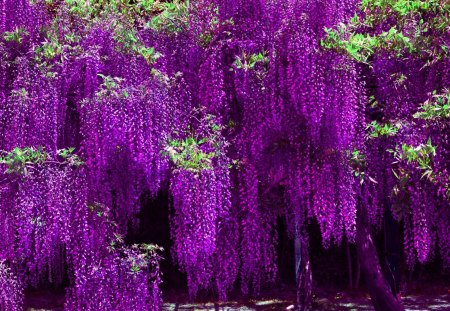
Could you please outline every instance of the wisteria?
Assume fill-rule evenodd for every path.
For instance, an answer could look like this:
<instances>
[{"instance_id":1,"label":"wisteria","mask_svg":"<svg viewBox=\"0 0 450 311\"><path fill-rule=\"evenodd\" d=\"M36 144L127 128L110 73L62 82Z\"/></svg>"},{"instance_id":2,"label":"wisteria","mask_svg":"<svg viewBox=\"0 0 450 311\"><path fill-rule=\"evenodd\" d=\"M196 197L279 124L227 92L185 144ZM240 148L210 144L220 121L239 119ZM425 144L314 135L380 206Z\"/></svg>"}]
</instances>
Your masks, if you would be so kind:
<instances>
[{"instance_id":1,"label":"wisteria","mask_svg":"<svg viewBox=\"0 0 450 311\"><path fill-rule=\"evenodd\" d=\"M23 286L16 276L12 273L10 269L3 260L0 264L0 281L1 285L0 290L1 295L0 304L0 309L3 310L12 310L10 311L22 310L23 296Z\"/></svg>"},{"instance_id":2,"label":"wisteria","mask_svg":"<svg viewBox=\"0 0 450 311\"><path fill-rule=\"evenodd\" d=\"M372 236L383 232L388 214L402 229L404 260L409 269L436 259L445 270L449 268L450 143L448 135L450 111L449 4L445 1L362 1L290 1L277 0L255 1L51 0L0 0L0 245L0 310L22 310L25 290L49 286L65 290L64 310L162 310L160 260L164 249L150 243L133 244L142 219L143 198L167 193L171 249L166 249L176 267L185 274L190 299L205 293L224 302L235 288L245 295L257 295L279 278L279 235L286 233L295 248L299 311L310 303L312 281L309 253L311 226L319 226L322 247L340 246L343 241L356 244L364 274L379 276L379 281L366 280L377 310L401 310L401 303L388 291L385 306L376 292L387 287Z\"/></svg>"}]
</instances>

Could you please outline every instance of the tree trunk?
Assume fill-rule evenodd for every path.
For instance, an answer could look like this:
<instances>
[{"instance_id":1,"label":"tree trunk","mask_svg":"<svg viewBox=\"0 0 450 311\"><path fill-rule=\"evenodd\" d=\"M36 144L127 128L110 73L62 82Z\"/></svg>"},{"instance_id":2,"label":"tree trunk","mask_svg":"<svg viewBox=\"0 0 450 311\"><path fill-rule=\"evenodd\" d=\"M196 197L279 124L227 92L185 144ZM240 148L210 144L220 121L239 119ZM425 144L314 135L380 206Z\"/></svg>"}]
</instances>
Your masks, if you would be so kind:
<instances>
[{"instance_id":1,"label":"tree trunk","mask_svg":"<svg viewBox=\"0 0 450 311\"><path fill-rule=\"evenodd\" d=\"M398 297L400 297L400 288L401 270L400 272L401 260L402 242L400 238L401 234L400 227L399 223L394 219L388 205L385 210L384 217L384 238L385 260L385 268L386 276L390 285L392 292Z\"/></svg>"},{"instance_id":2,"label":"tree trunk","mask_svg":"<svg viewBox=\"0 0 450 311\"><path fill-rule=\"evenodd\" d=\"M360 288L359 287L360 280L361 268L359 260L356 260L356 275L354 284L354 288L356 289Z\"/></svg>"},{"instance_id":3,"label":"tree trunk","mask_svg":"<svg viewBox=\"0 0 450 311\"><path fill-rule=\"evenodd\" d=\"M351 291L353 288L353 271L351 254L350 249L350 245L348 241L348 239L346 239L345 247L346 251L347 262L348 270L348 286Z\"/></svg>"},{"instance_id":4,"label":"tree trunk","mask_svg":"<svg viewBox=\"0 0 450 311\"><path fill-rule=\"evenodd\" d=\"M304 311L308 310L311 304L312 290L312 276L311 265L309 255L309 246L307 233L303 223L296 228L295 233L295 252L297 293L297 311Z\"/></svg>"},{"instance_id":5,"label":"tree trunk","mask_svg":"<svg viewBox=\"0 0 450 311\"><path fill-rule=\"evenodd\" d=\"M361 206L357 224L357 231L356 240L358 257L366 282L372 302L376 311L404 311L404 307L402 305L393 294L389 285L383 274L378 256L377 251L370 234L370 226L367 215L367 212L364 206Z\"/></svg>"}]
</instances>

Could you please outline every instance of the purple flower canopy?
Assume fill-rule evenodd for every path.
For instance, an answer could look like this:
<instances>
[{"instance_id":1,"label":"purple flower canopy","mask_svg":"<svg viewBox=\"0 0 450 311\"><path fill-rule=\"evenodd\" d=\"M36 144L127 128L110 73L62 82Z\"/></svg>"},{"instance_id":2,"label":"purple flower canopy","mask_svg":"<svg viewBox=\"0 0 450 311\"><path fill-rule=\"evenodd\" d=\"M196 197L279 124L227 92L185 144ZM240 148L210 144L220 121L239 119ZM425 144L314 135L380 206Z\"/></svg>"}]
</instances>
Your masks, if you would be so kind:
<instances>
[{"instance_id":1,"label":"purple flower canopy","mask_svg":"<svg viewBox=\"0 0 450 311\"><path fill-rule=\"evenodd\" d=\"M7 297L0 297L0 310L21 310L24 287L50 283L60 286L68 279L65 310L160 310L162 302L157 247L124 244L123 236L138 225L141 195L168 189L171 196L171 218L172 257L186 275L191 298L201 289L213 289L223 301L238 282L243 293L258 293L261 287L276 279L276 219L285 217L289 234L315 218L320 227L324 248L344 240L355 241L358 208L364 204L371 224L379 230L386 207L404 225L404 249L409 265L436 257L436 246L445 265L449 266L450 211L442 185L448 178L450 144L441 123L403 127L395 138L374 140L366 139L366 126L371 121L366 105L373 94L382 105L386 120L410 119L431 91L450 86L449 60L416 74L423 65L415 59L399 60L385 55L377 56L371 68L376 89L372 95L361 77L365 69L341 54L321 49L319 38L324 37L323 29L352 18L358 1L247 1L201 0L174 14L175 24L134 8L121 15L120 8L94 7L87 13L75 5L48 1L0 0L0 141L4 156L16 148L16 162L1 161L5 169L11 164L15 170L2 172L0 190L0 289ZM403 142L416 146L430 139L437 148L433 164L443 182L431 183L407 163L395 163L386 149L395 149ZM350 158L355 149L364 153L365 174L371 178L362 183ZM43 151L45 160L35 164L23 158L22 150ZM408 86L400 87L388 82L399 73L408 78ZM407 182L398 186L397 172L408 173ZM278 207L269 199L274 195L281 198Z\"/></svg>"}]
</instances>

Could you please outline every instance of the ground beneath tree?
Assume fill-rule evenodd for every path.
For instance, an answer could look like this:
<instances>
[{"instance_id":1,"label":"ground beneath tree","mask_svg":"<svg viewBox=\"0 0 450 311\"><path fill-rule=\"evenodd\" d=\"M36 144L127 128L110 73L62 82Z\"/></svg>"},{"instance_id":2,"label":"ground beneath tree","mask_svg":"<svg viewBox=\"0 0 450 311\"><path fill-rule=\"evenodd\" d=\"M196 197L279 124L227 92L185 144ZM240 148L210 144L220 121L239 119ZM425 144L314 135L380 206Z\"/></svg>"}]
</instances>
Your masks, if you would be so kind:
<instances>
[{"instance_id":1,"label":"ground beneath tree","mask_svg":"<svg viewBox=\"0 0 450 311\"><path fill-rule=\"evenodd\" d=\"M250 311L289 310L292 304L291 300L268 299L270 300L260 299L262 300L237 301L224 304L212 303L194 303L190 304L182 303L165 303L163 311L214 311L218 310L223 311ZM351 311L374 310L368 298L353 298L347 297L345 298L337 299L321 298L314 301L312 310L329 311L334 310ZM450 295L440 295L432 297L410 296L404 298L404 303L407 311L427 311L431 310L442 311L450 311Z\"/></svg>"},{"instance_id":2,"label":"ground beneath tree","mask_svg":"<svg viewBox=\"0 0 450 311\"><path fill-rule=\"evenodd\" d=\"M276 292L267 292L257 299L233 299L226 303L217 303L205 301L192 303L187 303L188 300L185 294L174 292L166 294L163 311L250 311L289 310L293 303L294 299L293 293L288 291L280 291ZM371 304L369 296L365 293L359 292L349 293L330 290L317 289L315 297L314 295L312 310L317 311L369 311L374 310ZM450 288L441 286L436 286L421 290L416 290L402 298L407 311L450 311ZM64 295L61 293L51 293L47 291L35 291L27 295L26 299L27 311L63 311Z\"/></svg>"}]
</instances>

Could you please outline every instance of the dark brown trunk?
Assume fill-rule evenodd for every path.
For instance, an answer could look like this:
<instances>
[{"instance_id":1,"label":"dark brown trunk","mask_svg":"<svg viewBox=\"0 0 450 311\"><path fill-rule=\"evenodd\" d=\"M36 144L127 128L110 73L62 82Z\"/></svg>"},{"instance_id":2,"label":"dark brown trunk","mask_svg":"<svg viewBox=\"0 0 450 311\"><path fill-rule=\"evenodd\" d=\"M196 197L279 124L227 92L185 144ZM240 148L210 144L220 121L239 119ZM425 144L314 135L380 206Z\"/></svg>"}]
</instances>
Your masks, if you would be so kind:
<instances>
[{"instance_id":1,"label":"dark brown trunk","mask_svg":"<svg viewBox=\"0 0 450 311\"><path fill-rule=\"evenodd\" d=\"M349 289L353 289L353 274L352 259L350 249L350 245L347 239L345 244L347 260L348 272L348 283Z\"/></svg>"},{"instance_id":2,"label":"dark brown trunk","mask_svg":"<svg viewBox=\"0 0 450 311\"><path fill-rule=\"evenodd\" d=\"M402 305L393 294L391 289L386 279L383 274L377 252L376 248L372 239L366 210L364 206L361 206L357 224L357 233L356 240L358 257L366 282L373 305L376 311L404 311L404 307Z\"/></svg>"},{"instance_id":3,"label":"dark brown trunk","mask_svg":"<svg viewBox=\"0 0 450 311\"><path fill-rule=\"evenodd\" d=\"M309 254L309 245L307 233L305 228L300 228L296 230L295 239L296 272L297 292L297 311L304 311L309 310L311 304L312 290L312 275L310 259Z\"/></svg>"},{"instance_id":4,"label":"dark brown trunk","mask_svg":"<svg viewBox=\"0 0 450 311\"><path fill-rule=\"evenodd\" d=\"M360 277L361 271L361 267L358 259L356 262L357 266L356 267L356 275L354 284L354 288L357 289L359 288Z\"/></svg>"}]
</instances>

